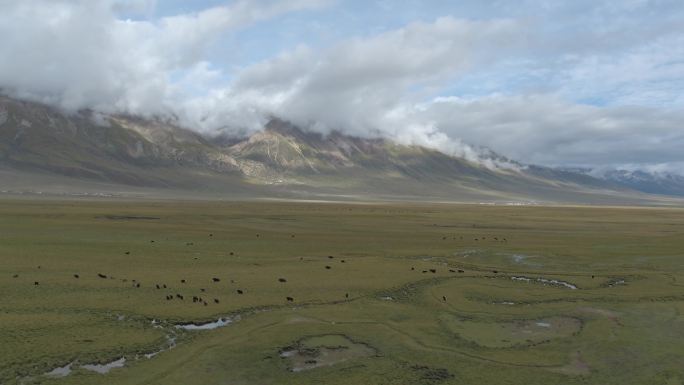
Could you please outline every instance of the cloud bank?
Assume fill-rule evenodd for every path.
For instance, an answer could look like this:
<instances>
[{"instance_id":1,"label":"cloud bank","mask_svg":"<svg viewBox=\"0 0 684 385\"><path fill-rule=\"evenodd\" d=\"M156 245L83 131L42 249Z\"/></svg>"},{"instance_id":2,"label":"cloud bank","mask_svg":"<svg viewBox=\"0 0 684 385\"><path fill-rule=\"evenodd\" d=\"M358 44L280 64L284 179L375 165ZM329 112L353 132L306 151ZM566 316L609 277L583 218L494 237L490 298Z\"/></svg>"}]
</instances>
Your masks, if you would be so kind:
<instances>
[{"instance_id":1,"label":"cloud bank","mask_svg":"<svg viewBox=\"0 0 684 385\"><path fill-rule=\"evenodd\" d=\"M683 173L684 117L684 27L680 21L684 8L675 1L649 2L576 1L524 1L514 8L496 3L466 1L452 9L433 8L445 13L407 21L389 18L389 24L361 31L328 20L333 15L355 14L353 4L323 0L266 1L239 1L188 11L161 9L160 1L0 0L0 88L10 95L52 104L71 110L90 108L104 112L177 117L182 125L207 133L243 134L260 129L272 115L321 132L339 130L353 135L388 137L404 143L425 145L474 160L481 159L475 146L485 146L518 161L547 165L598 167L613 165L637 165ZM412 12L411 3L374 2L352 27L384 14L395 15ZM289 43L274 51L260 48L265 36L289 36ZM259 60L242 60L240 52L260 52ZM311 37L313 31L332 38Z\"/></svg>"}]
</instances>

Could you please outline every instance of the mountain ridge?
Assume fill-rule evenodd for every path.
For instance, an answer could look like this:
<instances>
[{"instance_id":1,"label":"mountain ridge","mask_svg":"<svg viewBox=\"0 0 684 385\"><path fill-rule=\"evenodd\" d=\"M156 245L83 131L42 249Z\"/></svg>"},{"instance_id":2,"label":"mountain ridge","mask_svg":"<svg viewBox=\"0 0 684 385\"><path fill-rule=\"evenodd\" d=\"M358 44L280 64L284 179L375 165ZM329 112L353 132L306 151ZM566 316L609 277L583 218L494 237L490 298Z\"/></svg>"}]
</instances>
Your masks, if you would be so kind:
<instances>
[{"instance_id":1,"label":"mountain ridge","mask_svg":"<svg viewBox=\"0 0 684 385\"><path fill-rule=\"evenodd\" d=\"M537 166L525 166L518 168L493 168L422 146L400 144L385 138L359 138L334 131L327 135L308 131L279 119L271 119L262 130L244 138L206 136L165 121L126 115L110 115L87 111L68 113L46 105L1 96L0 101L0 166L7 174L0 174L0 182L11 184L3 175L22 174L11 181L19 186L26 179L25 188L30 188L33 177L54 180L63 177L75 181L74 185L93 183L170 191L174 190L213 194L219 196L286 197L359 197L423 199L462 201L593 202L608 202L615 197L622 197L626 202L646 199L638 193L610 181L605 181L583 174Z\"/></svg>"},{"instance_id":2,"label":"mountain ridge","mask_svg":"<svg viewBox=\"0 0 684 385\"><path fill-rule=\"evenodd\" d=\"M684 176L665 171L652 171L635 169L615 168L606 170L583 170L582 172L602 180L609 181L622 186L646 193L676 196L684 196Z\"/></svg>"}]
</instances>

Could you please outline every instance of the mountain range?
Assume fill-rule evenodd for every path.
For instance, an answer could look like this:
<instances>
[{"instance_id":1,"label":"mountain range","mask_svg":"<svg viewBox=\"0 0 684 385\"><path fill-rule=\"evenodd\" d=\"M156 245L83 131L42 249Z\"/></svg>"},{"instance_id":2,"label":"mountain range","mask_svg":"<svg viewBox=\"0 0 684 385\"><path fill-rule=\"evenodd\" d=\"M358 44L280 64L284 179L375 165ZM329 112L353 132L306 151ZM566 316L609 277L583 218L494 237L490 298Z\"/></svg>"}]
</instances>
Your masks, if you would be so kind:
<instances>
[{"instance_id":1,"label":"mountain range","mask_svg":"<svg viewBox=\"0 0 684 385\"><path fill-rule=\"evenodd\" d=\"M489 151L486 156L493 162L470 161L421 146L400 144L385 138L359 138L335 132L325 135L307 130L274 118L260 131L245 137L206 136L165 120L85 111L69 113L47 105L0 96L0 192L16 194L49 194L237 198L265 198L355 200L404 200L503 203L592 203L599 204L668 203L671 199L645 193L681 194L684 190L682 182L677 189L655 186L643 178L637 183L617 177L595 178L586 172L517 164ZM491 166L503 159L508 166Z\"/></svg>"},{"instance_id":2,"label":"mountain range","mask_svg":"<svg viewBox=\"0 0 684 385\"><path fill-rule=\"evenodd\" d=\"M636 190L648 193L677 196L684 196L684 176L662 171L631 170L617 168L619 169L599 170L590 170L585 173L604 180L609 181Z\"/></svg>"}]
</instances>

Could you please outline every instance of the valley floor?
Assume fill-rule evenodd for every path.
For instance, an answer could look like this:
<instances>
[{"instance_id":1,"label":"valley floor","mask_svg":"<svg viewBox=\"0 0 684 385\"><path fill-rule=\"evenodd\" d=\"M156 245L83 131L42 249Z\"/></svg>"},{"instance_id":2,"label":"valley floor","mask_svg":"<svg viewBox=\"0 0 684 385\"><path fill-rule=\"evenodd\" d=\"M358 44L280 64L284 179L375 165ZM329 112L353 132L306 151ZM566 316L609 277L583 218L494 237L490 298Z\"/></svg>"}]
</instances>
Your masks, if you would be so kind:
<instances>
[{"instance_id":1,"label":"valley floor","mask_svg":"<svg viewBox=\"0 0 684 385\"><path fill-rule=\"evenodd\" d=\"M684 210L671 208L536 207L429 204L373 204L290 202L109 201L2 199L0 211L0 384L49 384L684 384Z\"/></svg>"}]
</instances>

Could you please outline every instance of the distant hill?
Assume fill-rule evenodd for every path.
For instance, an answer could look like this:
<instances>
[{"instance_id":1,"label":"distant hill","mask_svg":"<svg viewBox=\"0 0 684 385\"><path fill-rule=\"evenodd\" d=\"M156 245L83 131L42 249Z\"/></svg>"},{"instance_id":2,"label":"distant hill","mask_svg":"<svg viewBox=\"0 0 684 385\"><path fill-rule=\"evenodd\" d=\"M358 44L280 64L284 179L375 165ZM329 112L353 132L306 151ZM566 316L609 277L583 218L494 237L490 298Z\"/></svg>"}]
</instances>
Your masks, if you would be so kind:
<instances>
[{"instance_id":1,"label":"distant hill","mask_svg":"<svg viewBox=\"0 0 684 385\"><path fill-rule=\"evenodd\" d=\"M99 114L91 111L69 114L45 105L0 96L0 190L19 192L39 191L72 194L82 193L132 192L169 195L230 197L268 197L334 199L388 199L493 202L635 203L658 199L642 195L620 183L594 178L584 173L534 166L518 165L491 152L487 156L494 160L504 160L515 167L490 167L420 146L407 146L384 139L358 138L334 132L326 136L308 131L277 119L270 121L263 130L245 138L207 137L164 121L131 116Z\"/></svg>"},{"instance_id":2,"label":"distant hill","mask_svg":"<svg viewBox=\"0 0 684 385\"><path fill-rule=\"evenodd\" d=\"M603 180L631 189L647 193L656 194L678 196L684 196L684 177L680 175L664 172L654 172L639 170L612 169L599 171L591 170L583 170L583 172L599 179Z\"/></svg>"}]
</instances>

